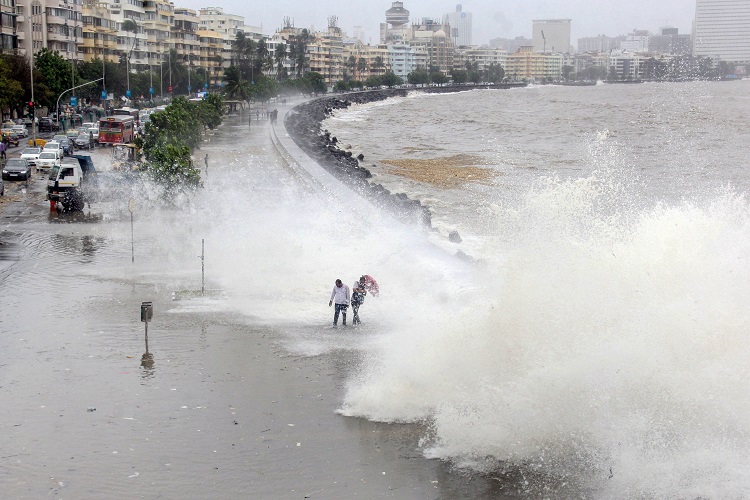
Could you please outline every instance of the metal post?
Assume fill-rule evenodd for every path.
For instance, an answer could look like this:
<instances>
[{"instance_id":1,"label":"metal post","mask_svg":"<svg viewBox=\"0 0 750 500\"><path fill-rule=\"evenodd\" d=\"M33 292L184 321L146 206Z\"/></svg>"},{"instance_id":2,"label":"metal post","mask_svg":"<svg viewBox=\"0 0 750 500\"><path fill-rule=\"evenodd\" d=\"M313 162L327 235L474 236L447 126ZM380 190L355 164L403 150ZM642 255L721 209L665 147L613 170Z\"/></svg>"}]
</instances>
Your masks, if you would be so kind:
<instances>
[{"instance_id":1,"label":"metal post","mask_svg":"<svg viewBox=\"0 0 750 500\"><path fill-rule=\"evenodd\" d=\"M206 154L204 160L205 164L205 168L206 180L208 177L208 154Z\"/></svg>"},{"instance_id":2,"label":"metal post","mask_svg":"<svg viewBox=\"0 0 750 500\"><path fill-rule=\"evenodd\" d=\"M134 263L134 216L133 216L135 208L135 200L132 198L130 198L128 207L130 212L131 218L131 262Z\"/></svg>"},{"instance_id":3,"label":"metal post","mask_svg":"<svg viewBox=\"0 0 750 500\"><path fill-rule=\"evenodd\" d=\"M202 265L202 280L201 293L202 297L204 295L205 287L204 285L205 281L204 273L205 269L205 264L204 243L204 239L202 239L202 253L201 257Z\"/></svg>"}]
</instances>

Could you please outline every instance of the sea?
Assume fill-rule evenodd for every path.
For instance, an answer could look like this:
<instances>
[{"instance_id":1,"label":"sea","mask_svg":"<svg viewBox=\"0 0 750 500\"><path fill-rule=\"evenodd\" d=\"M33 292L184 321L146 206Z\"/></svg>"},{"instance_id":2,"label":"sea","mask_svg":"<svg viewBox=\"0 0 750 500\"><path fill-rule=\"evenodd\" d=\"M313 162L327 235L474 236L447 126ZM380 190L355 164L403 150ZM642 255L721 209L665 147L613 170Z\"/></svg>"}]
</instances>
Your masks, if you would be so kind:
<instances>
[{"instance_id":1,"label":"sea","mask_svg":"<svg viewBox=\"0 0 750 500\"><path fill-rule=\"evenodd\" d=\"M750 476L745 465L750 454L750 379L746 360L750 349L750 205L749 201L750 81L633 84L578 87L547 85L505 90L474 90L449 94L419 93L339 110L322 124L348 149L363 156L375 182L430 206L434 230L426 236L444 251L469 257L441 264L393 243L380 246L365 269L385 282L382 288L402 306L376 311L393 323L347 386L340 413L385 422L420 422L424 424L423 453L468 471L490 474L517 469L535 477L531 483L561 494L561 484L600 498L749 498ZM345 239L359 241L362 227L341 233ZM461 243L444 243L452 232L460 234ZM382 268L399 267L395 276Z\"/></svg>"}]
</instances>

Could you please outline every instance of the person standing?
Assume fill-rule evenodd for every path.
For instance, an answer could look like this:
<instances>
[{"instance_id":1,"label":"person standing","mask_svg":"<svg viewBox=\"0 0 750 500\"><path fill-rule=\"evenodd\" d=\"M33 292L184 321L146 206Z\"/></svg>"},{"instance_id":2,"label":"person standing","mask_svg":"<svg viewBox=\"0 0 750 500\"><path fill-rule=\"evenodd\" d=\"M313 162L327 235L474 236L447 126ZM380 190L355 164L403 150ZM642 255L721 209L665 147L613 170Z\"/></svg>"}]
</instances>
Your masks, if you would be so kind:
<instances>
[{"instance_id":1,"label":"person standing","mask_svg":"<svg viewBox=\"0 0 750 500\"><path fill-rule=\"evenodd\" d=\"M353 314L352 325L362 324L358 314L358 310L364 301L367 292L364 287L364 283L360 280L354 282L352 289L351 305L352 305Z\"/></svg>"},{"instance_id":2,"label":"person standing","mask_svg":"<svg viewBox=\"0 0 750 500\"><path fill-rule=\"evenodd\" d=\"M5 137L3 137L3 139L0 143L0 159L4 159L3 160L7 159L6 154L6 148Z\"/></svg>"},{"instance_id":3,"label":"person standing","mask_svg":"<svg viewBox=\"0 0 750 500\"><path fill-rule=\"evenodd\" d=\"M350 290L348 286L342 283L341 279L336 279L329 302L329 308L335 301L335 309L333 325L337 326L339 315L341 312L342 316L342 322L343 326L346 326L346 313L350 298Z\"/></svg>"}]
</instances>

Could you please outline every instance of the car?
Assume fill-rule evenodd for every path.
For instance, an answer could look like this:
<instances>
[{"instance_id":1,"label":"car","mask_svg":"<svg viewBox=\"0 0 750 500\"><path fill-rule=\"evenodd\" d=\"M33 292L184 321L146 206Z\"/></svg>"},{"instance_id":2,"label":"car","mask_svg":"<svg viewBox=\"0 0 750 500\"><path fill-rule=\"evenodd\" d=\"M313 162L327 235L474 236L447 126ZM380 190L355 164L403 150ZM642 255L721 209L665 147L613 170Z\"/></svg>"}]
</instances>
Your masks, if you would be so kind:
<instances>
[{"instance_id":1,"label":"car","mask_svg":"<svg viewBox=\"0 0 750 500\"><path fill-rule=\"evenodd\" d=\"M59 141L62 147L64 157L66 155L71 156L74 152L74 142L70 140L70 139L66 137L66 138L62 139Z\"/></svg>"},{"instance_id":2,"label":"car","mask_svg":"<svg viewBox=\"0 0 750 500\"><path fill-rule=\"evenodd\" d=\"M91 146L91 136L87 131L86 133L82 133L78 135L74 142L77 148L82 148L89 149Z\"/></svg>"},{"instance_id":3,"label":"car","mask_svg":"<svg viewBox=\"0 0 750 500\"><path fill-rule=\"evenodd\" d=\"M38 159L42 151L42 147L26 147L21 153L20 158L25 159L29 162L30 165L35 166Z\"/></svg>"},{"instance_id":4,"label":"car","mask_svg":"<svg viewBox=\"0 0 750 500\"><path fill-rule=\"evenodd\" d=\"M32 168L26 159L18 158L11 158L6 161L2 171L2 176L3 180L28 180L31 176Z\"/></svg>"},{"instance_id":5,"label":"car","mask_svg":"<svg viewBox=\"0 0 750 500\"><path fill-rule=\"evenodd\" d=\"M98 126L96 122L84 122L81 126L80 128L84 128L87 129Z\"/></svg>"},{"instance_id":6,"label":"car","mask_svg":"<svg viewBox=\"0 0 750 500\"><path fill-rule=\"evenodd\" d=\"M54 131L59 130L59 126L57 122L48 117L41 117L38 122L39 132L43 132L47 131L50 132Z\"/></svg>"},{"instance_id":7,"label":"car","mask_svg":"<svg viewBox=\"0 0 750 500\"><path fill-rule=\"evenodd\" d=\"M55 134L51 140L51 141L55 141L58 142L64 139L67 139L67 135L63 134Z\"/></svg>"},{"instance_id":8,"label":"car","mask_svg":"<svg viewBox=\"0 0 750 500\"><path fill-rule=\"evenodd\" d=\"M75 140L79 134L78 130L74 128L72 128L66 132L66 137L71 140Z\"/></svg>"},{"instance_id":9,"label":"car","mask_svg":"<svg viewBox=\"0 0 750 500\"><path fill-rule=\"evenodd\" d=\"M7 142L7 144L11 144L17 147L20 143L19 135L14 132L6 129L2 131L3 141Z\"/></svg>"},{"instance_id":10,"label":"car","mask_svg":"<svg viewBox=\"0 0 750 500\"><path fill-rule=\"evenodd\" d=\"M88 131L92 134L93 142L96 144L98 144L99 129L98 126L96 126L88 128Z\"/></svg>"},{"instance_id":11,"label":"car","mask_svg":"<svg viewBox=\"0 0 750 500\"><path fill-rule=\"evenodd\" d=\"M28 137L28 131L24 125L17 125L13 127L12 126L12 130L17 133L20 137Z\"/></svg>"},{"instance_id":12,"label":"car","mask_svg":"<svg viewBox=\"0 0 750 500\"><path fill-rule=\"evenodd\" d=\"M38 160L36 165L37 169L45 169L45 170L53 168L55 166L60 166L63 157L62 150L58 149L47 150L45 146L45 149L41 152Z\"/></svg>"}]
</instances>

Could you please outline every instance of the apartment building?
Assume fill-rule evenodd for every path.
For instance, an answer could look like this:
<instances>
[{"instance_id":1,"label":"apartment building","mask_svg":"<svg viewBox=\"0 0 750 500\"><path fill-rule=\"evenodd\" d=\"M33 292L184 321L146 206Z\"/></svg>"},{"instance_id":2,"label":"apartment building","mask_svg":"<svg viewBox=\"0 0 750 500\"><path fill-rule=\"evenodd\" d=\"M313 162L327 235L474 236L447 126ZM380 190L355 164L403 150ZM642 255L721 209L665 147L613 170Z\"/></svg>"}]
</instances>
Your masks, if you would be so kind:
<instances>
[{"instance_id":1,"label":"apartment building","mask_svg":"<svg viewBox=\"0 0 750 500\"><path fill-rule=\"evenodd\" d=\"M507 64L507 60L508 54L506 50L502 48L478 47L460 47L455 49L454 64L454 68L461 70L466 69L466 63L471 63L478 71L482 72L487 70L491 64L499 65L505 68Z\"/></svg>"},{"instance_id":2,"label":"apartment building","mask_svg":"<svg viewBox=\"0 0 750 500\"><path fill-rule=\"evenodd\" d=\"M19 36L22 43L26 35L22 31L19 33L18 29L16 0L0 0L0 52L6 54L19 54Z\"/></svg>"},{"instance_id":3,"label":"apartment building","mask_svg":"<svg viewBox=\"0 0 750 500\"><path fill-rule=\"evenodd\" d=\"M729 62L744 63L750 62L750 0L696 0L696 7L693 34L693 56L704 56Z\"/></svg>"},{"instance_id":4,"label":"apartment building","mask_svg":"<svg viewBox=\"0 0 750 500\"><path fill-rule=\"evenodd\" d=\"M222 70L231 66L234 58L232 47L232 43L236 40L238 33L245 32L245 25L243 16L225 13L223 9L219 7L207 7L199 9L200 31L205 34L208 30L219 34L222 46L221 55L221 66Z\"/></svg>"},{"instance_id":5,"label":"apartment building","mask_svg":"<svg viewBox=\"0 0 750 500\"><path fill-rule=\"evenodd\" d=\"M53 51L58 51L64 58L75 61L83 60L83 50L78 46L83 44L83 33L82 0L15 0L17 45L16 49L19 54L29 54L37 52L45 47ZM4 4L10 4L14 0L0 0ZM2 22L10 21L10 15L6 15ZM10 9L9 5L3 7L3 13ZM9 45L13 41L8 39Z\"/></svg>"},{"instance_id":6,"label":"apartment building","mask_svg":"<svg viewBox=\"0 0 750 500\"><path fill-rule=\"evenodd\" d=\"M507 56L506 60L505 73L508 78L520 80L532 80L555 79L560 78L562 74L562 68L563 58L561 54L544 54L535 52L533 46L525 46L519 48L516 52Z\"/></svg>"},{"instance_id":7,"label":"apartment building","mask_svg":"<svg viewBox=\"0 0 750 500\"><path fill-rule=\"evenodd\" d=\"M344 57L344 53L343 34L341 30L336 24L336 19L333 17L329 19L329 25L327 31L314 33L314 40L307 45L307 55L309 59L309 70L323 75L325 82L328 86L332 86L335 82L343 79Z\"/></svg>"},{"instance_id":8,"label":"apartment building","mask_svg":"<svg viewBox=\"0 0 750 500\"><path fill-rule=\"evenodd\" d=\"M348 39L344 41L343 59L343 63L347 73L351 78L363 81L372 76L379 76L384 74L391 69L391 63L388 46L382 45L373 46L364 44L358 39Z\"/></svg>"}]
</instances>

